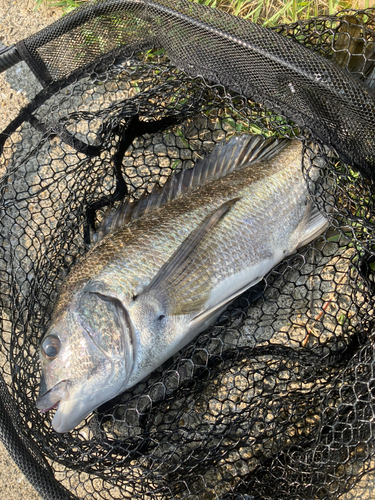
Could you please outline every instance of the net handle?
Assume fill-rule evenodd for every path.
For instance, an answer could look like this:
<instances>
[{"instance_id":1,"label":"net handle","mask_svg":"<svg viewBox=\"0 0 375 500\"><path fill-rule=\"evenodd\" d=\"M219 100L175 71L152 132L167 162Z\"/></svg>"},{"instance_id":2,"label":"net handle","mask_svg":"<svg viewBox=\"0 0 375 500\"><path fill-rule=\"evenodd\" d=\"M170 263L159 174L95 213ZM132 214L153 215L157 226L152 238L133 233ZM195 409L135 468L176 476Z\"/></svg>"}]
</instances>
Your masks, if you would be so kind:
<instances>
[{"instance_id":1,"label":"net handle","mask_svg":"<svg viewBox=\"0 0 375 500\"><path fill-rule=\"evenodd\" d=\"M9 47L6 47L0 50L0 73L5 71L16 64L22 61L22 58L17 49L15 45L13 45Z\"/></svg>"},{"instance_id":2,"label":"net handle","mask_svg":"<svg viewBox=\"0 0 375 500\"><path fill-rule=\"evenodd\" d=\"M0 374L0 439L11 457L27 479L41 496L44 500L70 500L77 499L70 492L55 479L52 469L45 460L38 459L34 453L28 448L18 432L15 423L17 415L13 415L12 408L14 404L8 388L1 373Z\"/></svg>"},{"instance_id":3,"label":"net handle","mask_svg":"<svg viewBox=\"0 0 375 500\"><path fill-rule=\"evenodd\" d=\"M77 9L72 13L58 20L27 38L19 42L8 47L3 48L0 52L0 74L21 61L26 61L21 49L16 45L23 44L27 40L32 39L34 44L38 46L42 46L70 31L73 25L77 27L85 23L91 18L95 18L102 15L119 10L123 10L126 5L130 11L132 7L136 9L143 5L145 8L148 0L107 0L106 2L95 4L86 5ZM87 17L87 10L91 15Z\"/></svg>"}]
</instances>

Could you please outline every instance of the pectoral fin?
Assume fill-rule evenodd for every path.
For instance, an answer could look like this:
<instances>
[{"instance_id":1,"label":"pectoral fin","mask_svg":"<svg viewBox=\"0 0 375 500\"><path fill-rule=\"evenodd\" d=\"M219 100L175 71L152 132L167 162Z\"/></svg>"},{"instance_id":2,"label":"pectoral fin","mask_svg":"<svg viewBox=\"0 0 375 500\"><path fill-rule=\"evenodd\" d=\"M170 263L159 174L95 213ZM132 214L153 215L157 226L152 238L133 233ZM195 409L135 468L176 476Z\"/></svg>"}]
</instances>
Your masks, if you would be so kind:
<instances>
[{"instance_id":1,"label":"pectoral fin","mask_svg":"<svg viewBox=\"0 0 375 500\"><path fill-rule=\"evenodd\" d=\"M141 295L151 293L157 296L163 303L167 305L171 315L197 313L202 309L210 294L211 265L207 262L207 254L204 250L210 246L210 236L213 230L240 198L235 198L224 203L205 218L196 229L192 231L170 258L161 268L149 285L142 291Z\"/></svg>"},{"instance_id":2,"label":"pectoral fin","mask_svg":"<svg viewBox=\"0 0 375 500\"><path fill-rule=\"evenodd\" d=\"M212 323L228 306L228 305L244 292L258 283L263 279L263 276L260 276L251 281L241 288L232 294L226 297L221 301L213 306L203 310L194 317L191 322L191 326L193 329L196 325L204 323Z\"/></svg>"}]
</instances>

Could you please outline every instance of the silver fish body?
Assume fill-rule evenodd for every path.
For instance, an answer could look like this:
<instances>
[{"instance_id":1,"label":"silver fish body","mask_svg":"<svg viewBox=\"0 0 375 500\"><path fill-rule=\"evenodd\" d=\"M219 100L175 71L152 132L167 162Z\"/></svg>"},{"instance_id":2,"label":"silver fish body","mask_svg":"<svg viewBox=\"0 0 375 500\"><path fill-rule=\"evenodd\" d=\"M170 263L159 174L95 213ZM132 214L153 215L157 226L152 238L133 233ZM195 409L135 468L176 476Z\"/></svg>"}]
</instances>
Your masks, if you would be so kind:
<instances>
[{"instance_id":1,"label":"silver fish body","mask_svg":"<svg viewBox=\"0 0 375 500\"><path fill-rule=\"evenodd\" d=\"M103 224L99 241L72 270L64 282L51 323L40 349L43 381L37 406L42 412L58 405L52 424L56 432L65 432L74 428L96 407L136 384L211 324L234 298L257 282L279 262L322 232L327 223L311 203L306 182L301 173L301 145L299 141L265 140L259 136L241 136L215 148L212 154L193 169L175 176L164 189L151 195L132 207L122 207Z\"/></svg>"}]
</instances>

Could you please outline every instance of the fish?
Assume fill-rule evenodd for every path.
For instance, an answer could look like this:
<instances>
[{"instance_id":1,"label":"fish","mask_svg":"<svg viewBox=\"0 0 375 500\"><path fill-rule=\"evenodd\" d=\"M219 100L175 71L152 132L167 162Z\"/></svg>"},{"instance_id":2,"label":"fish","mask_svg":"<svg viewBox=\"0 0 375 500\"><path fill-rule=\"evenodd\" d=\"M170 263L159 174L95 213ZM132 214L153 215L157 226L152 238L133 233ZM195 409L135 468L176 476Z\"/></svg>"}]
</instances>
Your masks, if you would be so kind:
<instances>
[{"instance_id":1,"label":"fish","mask_svg":"<svg viewBox=\"0 0 375 500\"><path fill-rule=\"evenodd\" d=\"M307 182L301 171L302 145L299 140L268 138L243 134L216 146L210 155L172 177L163 187L158 187L137 202L124 201L119 208L104 219L96 233L96 241L83 258L70 270L61 287L48 328L39 348L42 375L36 407L42 412L56 409L51 425L56 432L63 433L73 430L95 409L138 383L213 323L236 297L260 281L274 266L322 233L329 223L313 203L310 192L319 173L317 166L310 169L311 182Z\"/></svg>"}]
</instances>

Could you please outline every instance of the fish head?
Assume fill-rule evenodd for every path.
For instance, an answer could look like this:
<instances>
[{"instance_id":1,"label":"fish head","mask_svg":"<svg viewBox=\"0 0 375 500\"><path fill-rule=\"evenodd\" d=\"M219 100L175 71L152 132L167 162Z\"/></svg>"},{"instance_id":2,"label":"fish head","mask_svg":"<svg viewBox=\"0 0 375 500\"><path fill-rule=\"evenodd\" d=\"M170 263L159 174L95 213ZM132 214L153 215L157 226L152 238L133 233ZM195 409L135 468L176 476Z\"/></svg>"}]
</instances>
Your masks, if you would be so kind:
<instances>
[{"instance_id":1,"label":"fish head","mask_svg":"<svg viewBox=\"0 0 375 500\"><path fill-rule=\"evenodd\" d=\"M75 296L66 310L53 320L40 346L40 358L42 369L42 378L40 388L40 396L36 402L37 408L43 412L57 407L52 423L53 429L60 433L72 430L92 411L124 390L132 372L134 360L132 333L126 309L115 295L97 284L90 284Z\"/></svg>"}]
</instances>

